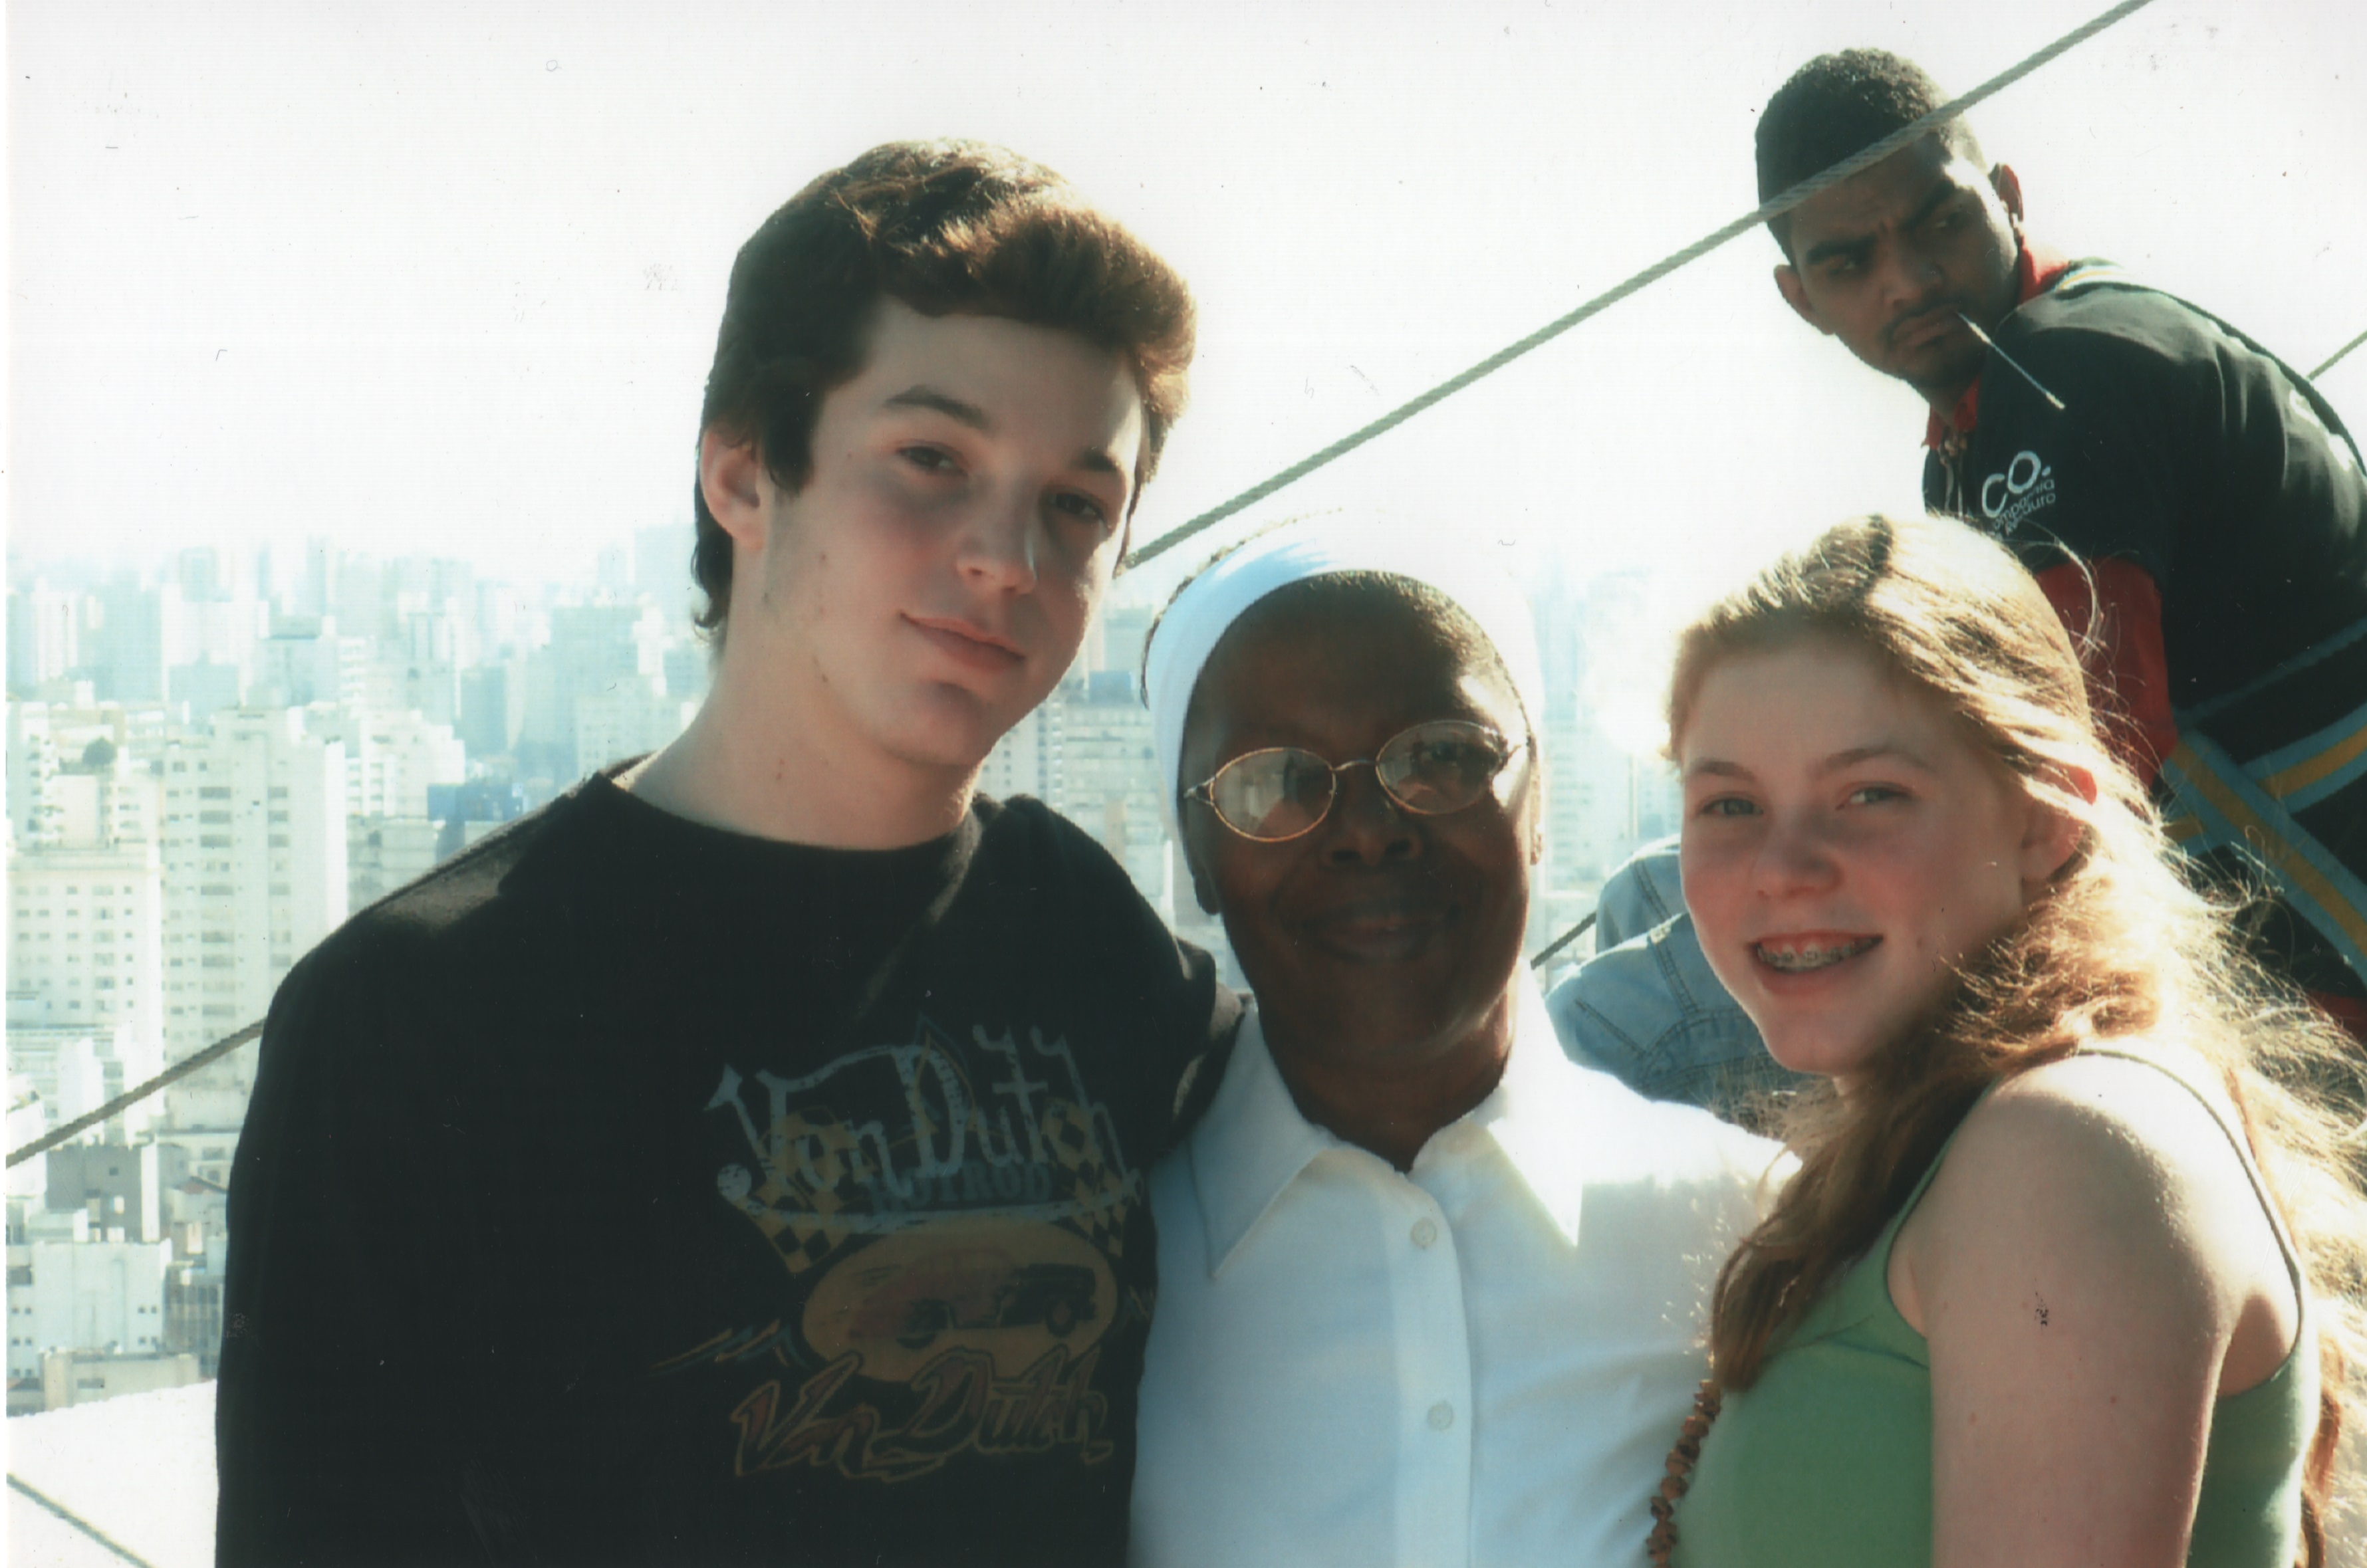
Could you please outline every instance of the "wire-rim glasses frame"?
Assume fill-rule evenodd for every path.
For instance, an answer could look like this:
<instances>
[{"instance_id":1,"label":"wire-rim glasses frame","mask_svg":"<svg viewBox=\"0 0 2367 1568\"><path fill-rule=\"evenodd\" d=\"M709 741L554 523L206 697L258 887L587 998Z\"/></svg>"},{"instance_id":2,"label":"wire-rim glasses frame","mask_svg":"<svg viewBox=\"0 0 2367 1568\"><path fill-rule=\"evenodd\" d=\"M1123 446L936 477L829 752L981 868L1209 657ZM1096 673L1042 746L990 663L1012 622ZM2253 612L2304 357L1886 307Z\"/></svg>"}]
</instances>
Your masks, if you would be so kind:
<instances>
[{"instance_id":1,"label":"wire-rim glasses frame","mask_svg":"<svg viewBox=\"0 0 2367 1568\"><path fill-rule=\"evenodd\" d=\"M1492 727L1474 720L1439 719L1415 724L1391 737L1373 756L1335 763L1302 747L1267 747L1234 757L1182 796L1204 804L1225 828L1241 838L1259 843L1285 843L1316 830L1327 820L1340 795L1339 775L1357 767L1370 767L1382 792L1401 812L1419 817L1441 817L1467 809L1489 795L1495 783L1514 759L1535 749L1533 732L1516 744ZM1278 810L1294 806L1307 818L1302 824L1278 833L1261 830ZM1319 803L1291 787L1296 781L1310 781L1319 774L1324 782ZM1262 808L1256 804L1262 795L1270 799Z\"/></svg>"}]
</instances>

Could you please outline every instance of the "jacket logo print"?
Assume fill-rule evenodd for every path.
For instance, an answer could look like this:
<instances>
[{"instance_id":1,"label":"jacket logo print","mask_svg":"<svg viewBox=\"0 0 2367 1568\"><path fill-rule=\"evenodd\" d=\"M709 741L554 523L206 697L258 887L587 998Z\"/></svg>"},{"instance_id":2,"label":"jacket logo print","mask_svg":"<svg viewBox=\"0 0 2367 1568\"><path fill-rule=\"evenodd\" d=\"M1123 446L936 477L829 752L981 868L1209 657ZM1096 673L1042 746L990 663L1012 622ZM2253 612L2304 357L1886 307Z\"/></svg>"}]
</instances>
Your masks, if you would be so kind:
<instances>
[{"instance_id":1,"label":"jacket logo print","mask_svg":"<svg viewBox=\"0 0 2367 1568\"><path fill-rule=\"evenodd\" d=\"M1992 473L1982 483L1979 493L1981 510L1993 533L2001 536L2014 532L2022 523L2056 501L2056 488L2052 469L2033 451L2026 449L2017 453L2002 471Z\"/></svg>"}]
</instances>

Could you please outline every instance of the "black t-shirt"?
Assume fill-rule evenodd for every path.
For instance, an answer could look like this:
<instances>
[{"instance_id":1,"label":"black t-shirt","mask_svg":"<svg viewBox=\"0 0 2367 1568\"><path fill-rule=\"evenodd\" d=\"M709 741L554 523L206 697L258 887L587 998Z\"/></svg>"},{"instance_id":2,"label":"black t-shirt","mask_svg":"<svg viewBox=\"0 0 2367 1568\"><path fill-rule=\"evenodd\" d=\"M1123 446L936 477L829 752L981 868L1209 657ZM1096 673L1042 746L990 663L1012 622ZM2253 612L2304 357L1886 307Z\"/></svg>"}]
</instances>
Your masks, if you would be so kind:
<instances>
[{"instance_id":1,"label":"black t-shirt","mask_svg":"<svg viewBox=\"0 0 2367 1568\"><path fill-rule=\"evenodd\" d=\"M2162 770L2165 810L2182 846L2254 886L2264 876L2281 898L2261 911L2260 950L2306 987L2355 998L2367 981L2367 480L2355 443L2336 412L2309 383L2231 326L2185 302L2134 283L2108 264L2083 260L1999 323L1969 438L1926 459L1925 501L2003 539L2034 572L2069 558L2131 561L2149 577L2159 596L2159 640L2181 750Z\"/></svg>"},{"instance_id":2,"label":"black t-shirt","mask_svg":"<svg viewBox=\"0 0 2367 1568\"><path fill-rule=\"evenodd\" d=\"M1959 457L1932 453L1925 467L1926 502L1935 511L1960 516L2009 543L2034 571L2062 563L2067 550L2084 559L2120 558L2144 568L2159 589L2173 705L2184 715L2255 682L2367 619L2367 488L2354 443L2337 414L2307 382L2225 323L2170 296L2133 284L2110 265L2084 260L2000 322L1994 340L2029 376L1992 360L1980 379L1978 420ZM2332 670L2295 685L2335 685L2354 707L2367 678L2334 682ZM2063 400L2061 412L2045 402L2033 380Z\"/></svg>"},{"instance_id":3,"label":"black t-shirt","mask_svg":"<svg viewBox=\"0 0 2367 1568\"><path fill-rule=\"evenodd\" d=\"M691 825L596 780L354 919L298 965L274 1002L230 1197L231 1257L219 1416L221 1562L1083 1563L1123 1560L1137 1388L1156 1279L1143 1172L1176 1134L1194 1089L1212 1089L1237 1010L1204 955L1176 943L1100 847L1036 801L981 802L948 839L882 853L786 845Z\"/></svg>"}]
</instances>

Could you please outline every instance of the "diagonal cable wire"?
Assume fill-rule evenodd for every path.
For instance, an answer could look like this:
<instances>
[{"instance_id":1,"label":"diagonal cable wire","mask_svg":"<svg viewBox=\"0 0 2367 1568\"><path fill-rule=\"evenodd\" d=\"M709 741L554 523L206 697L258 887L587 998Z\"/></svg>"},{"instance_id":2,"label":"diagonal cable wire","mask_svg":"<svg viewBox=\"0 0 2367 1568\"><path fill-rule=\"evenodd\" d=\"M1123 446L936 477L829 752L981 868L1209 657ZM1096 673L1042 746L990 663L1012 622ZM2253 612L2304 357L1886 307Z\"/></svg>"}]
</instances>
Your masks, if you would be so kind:
<instances>
[{"instance_id":1,"label":"diagonal cable wire","mask_svg":"<svg viewBox=\"0 0 2367 1568\"><path fill-rule=\"evenodd\" d=\"M113 1540L93 1524L11 1473L6 1478L9 1486L134 1568L152 1568L146 1561Z\"/></svg>"},{"instance_id":2,"label":"diagonal cable wire","mask_svg":"<svg viewBox=\"0 0 2367 1568\"><path fill-rule=\"evenodd\" d=\"M1138 547L1124 559L1126 568L1137 567L1354 450L1688 264L1881 161L2148 4L2152 0L2125 0L1921 118L1788 189L1707 235L1662 259L1376 420L1274 475Z\"/></svg>"},{"instance_id":3,"label":"diagonal cable wire","mask_svg":"<svg viewBox=\"0 0 2367 1568\"><path fill-rule=\"evenodd\" d=\"M1530 967L1540 971L1551 958L1595 925L1598 912L1591 911L1573 926L1531 957Z\"/></svg>"},{"instance_id":4,"label":"diagonal cable wire","mask_svg":"<svg viewBox=\"0 0 2367 1568\"><path fill-rule=\"evenodd\" d=\"M91 1111L64 1123L7 1154L5 1166L11 1168L63 1143L229 1053L262 1032L265 1021L258 1020L188 1056L143 1083L124 1092Z\"/></svg>"},{"instance_id":5,"label":"diagonal cable wire","mask_svg":"<svg viewBox=\"0 0 2367 1568\"><path fill-rule=\"evenodd\" d=\"M1125 558L1125 568L1138 567L1357 448L1738 236L1863 171L2018 81L2069 50L2149 4L2153 0L2124 0L1931 113L1773 197L1702 239L1669 255L1461 373L1260 483L1138 547ZM7 1154L8 1168L45 1152L260 1034L263 1021L258 1020L107 1104ZM1583 924L1537 956L1541 962L1585 928ZM2321 372L2362 341L2355 339L2319 368Z\"/></svg>"},{"instance_id":6,"label":"diagonal cable wire","mask_svg":"<svg viewBox=\"0 0 2367 1568\"><path fill-rule=\"evenodd\" d=\"M2367 344L2367 331L2362 331L2339 348L2329 357L2307 373L2307 378L2314 381L2342 360L2363 344Z\"/></svg>"}]
</instances>

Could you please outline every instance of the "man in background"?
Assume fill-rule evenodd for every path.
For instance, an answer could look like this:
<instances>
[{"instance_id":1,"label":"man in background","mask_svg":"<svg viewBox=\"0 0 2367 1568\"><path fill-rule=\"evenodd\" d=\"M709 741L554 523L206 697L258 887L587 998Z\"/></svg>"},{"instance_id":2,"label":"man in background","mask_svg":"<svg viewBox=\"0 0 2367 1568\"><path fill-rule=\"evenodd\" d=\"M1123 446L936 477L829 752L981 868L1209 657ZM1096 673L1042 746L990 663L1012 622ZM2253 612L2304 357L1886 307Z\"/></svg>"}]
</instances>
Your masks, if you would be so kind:
<instances>
[{"instance_id":1,"label":"man in background","mask_svg":"<svg viewBox=\"0 0 2367 1568\"><path fill-rule=\"evenodd\" d=\"M2004 540L2036 576L2085 653L2094 699L2122 755L2155 789L2174 841L2237 888L2270 890L2253 922L2258 953L2363 1041L2367 1033L2367 488L2356 443L2309 382L2227 323L2097 260L2066 263L2027 236L2021 182L2007 164L1988 165L1969 127L1956 119L1773 220L1778 291L1801 318L1926 400L1925 502ZM1775 1084L1754 1032L1728 998L1701 993L1698 943L1680 909L1557 987L1553 1010L1572 1055L1638 1084L1734 1111L1744 1092ZM1852 50L1809 61L1772 96L1757 127L1757 186L1766 200L1920 119L1948 100L1920 67L1882 51ZM1614 874L1604 903L1630 902L1659 864L1649 852Z\"/></svg>"},{"instance_id":2,"label":"man in background","mask_svg":"<svg viewBox=\"0 0 2367 1568\"><path fill-rule=\"evenodd\" d=\"M1927 401L1925 502L2006 542L2033 572L2085 652L2092 689L2124 758L2155 787L2175 840L2240 883L2271 887L2255 932L2261 954L2367 1040L2367 486L2357 446L2330 405L2300 376L2226 322L2095 259L2067 263L2028 237L2021 184L2010 165L1988 164L1969 127L1956 119L1770 223L1784 256L1773 278L1791 309L1874 368L1908 383ZM1918 66L1880 51L1855 50L1811 60L1771 99L1756 130L1758 186L1764 200L1939 108L1947 98Z\"/></svg>"}]
</instances>

